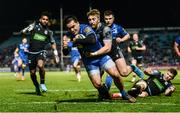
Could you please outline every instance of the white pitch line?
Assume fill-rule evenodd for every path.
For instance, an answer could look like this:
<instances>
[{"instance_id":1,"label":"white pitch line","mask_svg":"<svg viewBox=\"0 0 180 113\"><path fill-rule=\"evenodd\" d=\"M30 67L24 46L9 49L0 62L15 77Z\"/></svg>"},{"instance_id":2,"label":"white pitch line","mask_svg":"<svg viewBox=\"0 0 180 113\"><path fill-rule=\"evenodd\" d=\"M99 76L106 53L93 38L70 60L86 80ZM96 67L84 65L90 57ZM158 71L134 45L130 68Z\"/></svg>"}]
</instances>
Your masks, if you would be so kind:
<instances>
[{"instance_id":1,"label":"white pitch line","mask_svg":"<svg viewBox=\"0 0 180 113\"><path fill-rule=\"evenodd\" d=\"M6 104L11 105L16 104L14 105L21 104L27 104L25 105L34 104L55 104L57 102L16 102L14 103L0 103L2 104Z\"/></svg>"},{"instance_id":2,"label":"white pitch line","mask_svg":"<svg viewBox=\"0 0 180 113\"><path fill-rule=\"evenodd\" d=\"M87 92L85 91L90 92L92 91L93 92L98 90L94 89L85 90L73 89L69 89L65 90L67 89L63 90L59 90L55 89L56 90L48 90L48 92L67 92L65 91L72 92ZM36 90L26 89L24 90L20 89L19 90L15 90L13 91L20 92L32 92Z\"/></svg>"},{"instance_id":3,"label":"white pitch line","mask_svg":"<svg viewBox=\"0 0 180 113\"><path fill-rule=\"evenodd\" d=\"M105 105L105 104L131 104L131 105L137 104L137 105L142 105L143 104L143 105L163 105L164 106L164 105L168 105L169 106L169 105L175 106L179 104L174 104L174 103L172 104L172 103L112 103L112 101L111 102L96 102L96 103L93 102L90 102L89 104L93 103L93 104L104 104ZM84 104L83 102L58 102L62 104ZM88 104L88 103L87 104Z\"/></svg>"},{"instance_id":4,"label":"white pitch line","mask_svg":"<svg viewBox=\"0 0 180 113\"><path fill-rule=\"evenodd\" d=\"M116 103L118 102L113 103L112 101L110 102L88 102L90 103L84 102L22 102L8 103L0 103L3 104L11 105L24 104L22 105L26 104L27 105L32 104L30 105L35 104L60 104L58 105L63 104L85 104L83 103L89 104L93 104L91 103L95 104L99 104L97 105L102 104L106 105L111 104L112 105L113 104L126 104L135 105L133 104L140 105L154 105L165 106L163 105L172 106L176 106L180 104L170 103Z\"/></svg>"},{"instance_id":5,"label":"white pitch line","mask_svg":"<svg viewBox=\"0 0 180 113\"><path fill-rule=\"evenodd\" d=\"M98 91L96 89L82 90L84 89L80 90L82 89L67 89L61 90L56 89L52 90L48 90L48 92L91 92ZM26 89L22 90L24 89L18 89L20 90L13 90L16 92L33 92L36 90ZM175 92L180 92L180 90L176 90Z\"/></svg>"}]
</instances>

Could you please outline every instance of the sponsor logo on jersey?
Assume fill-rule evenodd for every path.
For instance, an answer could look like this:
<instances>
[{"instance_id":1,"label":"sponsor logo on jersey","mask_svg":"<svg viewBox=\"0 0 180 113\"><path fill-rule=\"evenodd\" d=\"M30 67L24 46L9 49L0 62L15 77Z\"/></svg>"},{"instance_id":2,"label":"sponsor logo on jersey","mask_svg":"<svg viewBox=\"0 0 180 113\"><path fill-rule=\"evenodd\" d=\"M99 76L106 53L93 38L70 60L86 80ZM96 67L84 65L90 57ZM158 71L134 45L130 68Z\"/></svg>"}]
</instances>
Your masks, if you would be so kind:
<instances>
[{"instance_id":1,"label":"sponsor logo on jersey","mask_svg":"<svg viewBox=\"0 0 180 113\"><path fill-rule=\"evenodd\" d=\"M91 28L87 27L84 29L85 34L86 33L87 33L91 32Z\"/></svg>"},{"instance_id":2,"label":"sponsor logo on jersey","mask_svg":"<svg viewBox=\"0 0 180 113\"><path fill-rule=\"evenodd\" d=\"M45 36L37 33L36 32L33 38L33 39L41 41L44 41L48 38Z\"/></svg>"}]
</instances>

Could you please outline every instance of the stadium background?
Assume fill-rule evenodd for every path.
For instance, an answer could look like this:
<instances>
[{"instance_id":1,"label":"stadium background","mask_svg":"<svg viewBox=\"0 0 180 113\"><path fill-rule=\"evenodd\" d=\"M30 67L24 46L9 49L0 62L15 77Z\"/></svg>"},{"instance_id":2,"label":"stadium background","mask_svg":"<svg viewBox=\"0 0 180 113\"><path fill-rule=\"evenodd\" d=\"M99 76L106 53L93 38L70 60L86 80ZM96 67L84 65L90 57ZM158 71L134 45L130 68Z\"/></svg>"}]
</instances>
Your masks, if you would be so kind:
<instances>
[{"instance_id":1,"label":"stadium background","mask_svg":"<svg viewBox=\"0 0 180 113\"><path fill-rule=\"evenodd\" d=\"M97 8L103 13L104 10L110 9L114 11L116 19L116 23L121 25L131 34L135 32L138 32L145 42L147 46L147 51L145 54L145 63L149 66L159 67L162 66L179 66L179 62L172 49L172 45L175 38L179 35L180 27L180 12L180 7L178 7L178 0L169 1L165 1L159 0L160 1L150 0L147 1L135 0L118 1L112 0L97 0L99 1L91 0L83 0L69 1L61 0L63 1L55 0L35 0L16 0L18 1L3 0L0 6L1 21L0 22L0 68L3 70L11 67L11 63L13 56L13 52L18 43L21 41L21 37L18 32L24 27L30 23L38 18L40 12L47 10L52 13L52 24L51 29L55 30L55 35L57 42L60 55L61 55L60 48L61 27L60 19L61 15L60 10L63 12L63 16L71 14L76 15L82 23L87 23L86 12L92 8ZM55 65L52 60L52 55L49 49L49 59L47 59L47 68L51 67L54 69L62 70L62 64ZM63 57L65 67L69 61Z\"/></svg>"}]
</instances>

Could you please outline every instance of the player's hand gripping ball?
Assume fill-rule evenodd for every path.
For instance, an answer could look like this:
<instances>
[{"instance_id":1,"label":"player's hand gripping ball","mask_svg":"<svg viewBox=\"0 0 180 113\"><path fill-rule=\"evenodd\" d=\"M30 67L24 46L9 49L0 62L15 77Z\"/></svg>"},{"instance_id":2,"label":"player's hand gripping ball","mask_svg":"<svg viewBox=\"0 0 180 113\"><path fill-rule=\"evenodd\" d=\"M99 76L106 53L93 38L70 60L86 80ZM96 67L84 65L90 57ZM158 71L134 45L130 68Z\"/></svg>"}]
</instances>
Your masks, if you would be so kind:
<instances>
[{"instance_id":1,"label":"player's hand gripping ball","mask_svg":"<svg viewBox=\"0 0 180 113\"><path fill-rule=\"evenodd\" d=\"M77 34L75 37L75 39L85 39L86 37L82 34Z\"/></svg>"},{"instance_id":2,"label":"player's hand gripping ball","mask_svg":"<svg viewBox=\"0 0 180 113\"><path fill-rule=\"evenodd\" d=\"M82 34L77 34L73 40L74 41L76 41L78 39L85 39L86 37ZM77 44L77 47L81 49L83 48L83 45L79 44Z\"/></svg>"}]
</instances>

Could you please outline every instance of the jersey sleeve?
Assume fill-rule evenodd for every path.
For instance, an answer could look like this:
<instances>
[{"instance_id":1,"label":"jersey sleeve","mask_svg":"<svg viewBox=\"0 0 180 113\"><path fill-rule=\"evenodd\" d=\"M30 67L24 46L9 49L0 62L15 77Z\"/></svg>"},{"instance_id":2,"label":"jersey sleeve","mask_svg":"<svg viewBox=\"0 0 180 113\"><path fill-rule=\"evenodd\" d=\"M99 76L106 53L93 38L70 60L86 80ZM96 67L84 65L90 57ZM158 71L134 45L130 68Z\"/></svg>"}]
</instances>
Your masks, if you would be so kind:
<instances>
[{"instance_id":1,"label":"jersey sleeve","mask_svg":"<svg viewBox=\"0 0 180 113\"><path fill-rule=\"evenodd\" d=\"M123 28L124 27L118 26L118 27L118 32L117 37L123 37L129 33Z\"/></svg>"},{"instance_id":2,"label":"jersey sleeve","mask_svg":"<svg viewBox=\"0 0 180 113\"><path fill-rule=\"evenodd\" d=\"M103 35L104 39L102 40L112 40L112 33L110 28L106 26L107 27L104 27L103 31Z\"/></svg>"},{"instance_id":3,"label":"jersey sleeve","mask_svg":"<svg viewBox=\"0 0 180 113\"><path fill-rule=\"evenodd\" d=\"M50 43L53 44L55 43L55 40L53 36L53 33L50 29L49 31Z\"/></svg>"},{"instance_id":4,"label":"jersey sleeve","mask_svg":"<svg viewBox=\"0 0 180 113\"><path fill-rule=\"evenodd\" d=\"M30 32L34 29L36 22L33 23L28 26L28 27L25 28L20 32L25 33Z\"/></svg>"},{"instance_id":5,"label":"jersey sleeve","mask_svg":"<svg viewBox=\"0 0 180 113\"><path fill-rule=\"evenodd\" d=\"M161 72L157 70L153 70L151 74L151 75L156 76L160 75L161 73Z\"/></svg>"}]
</instances>

